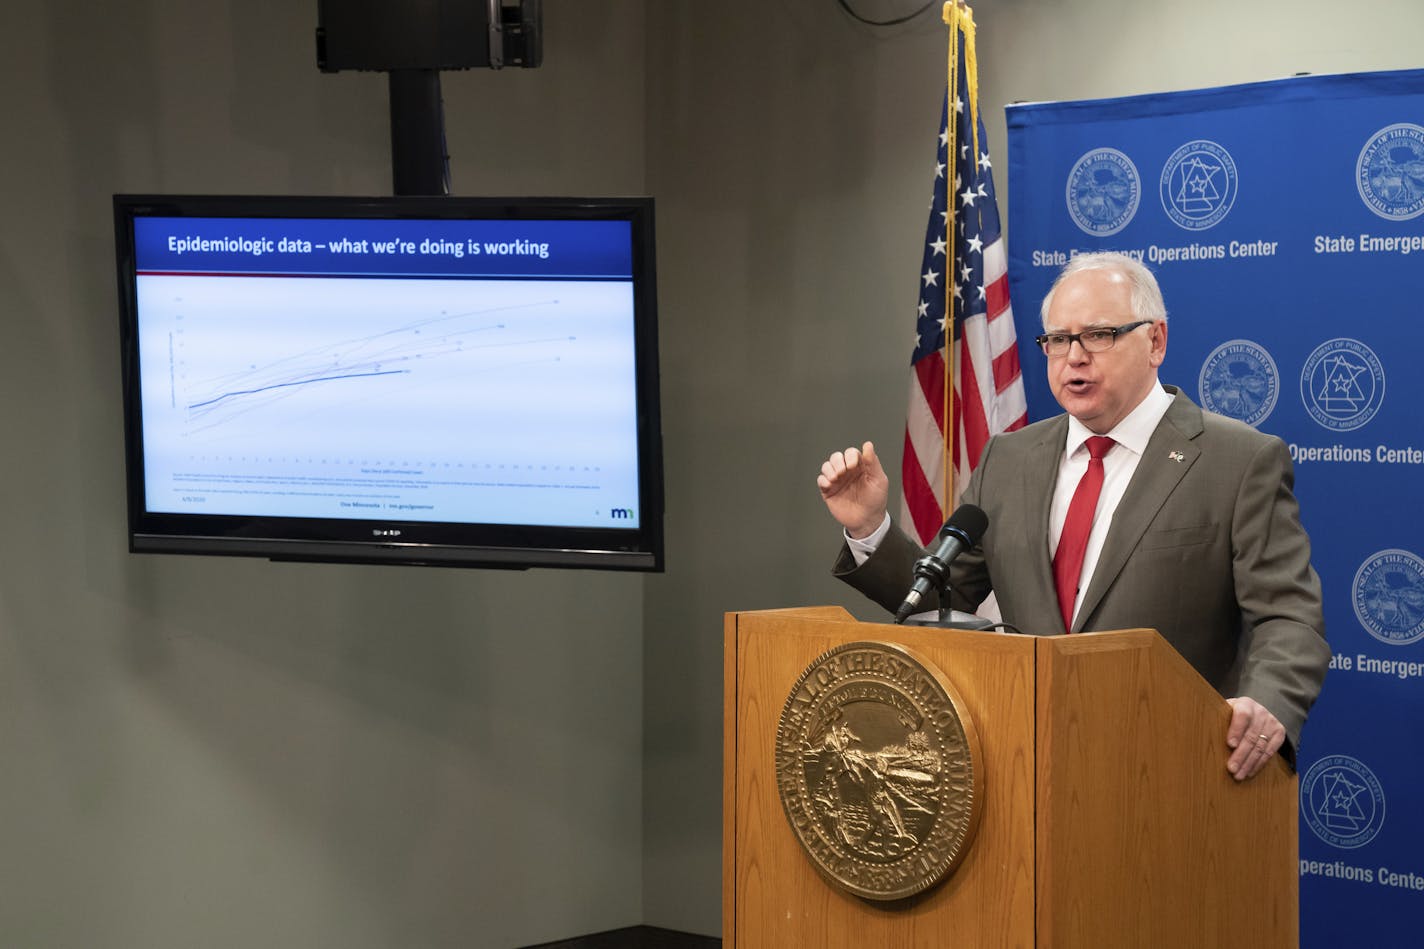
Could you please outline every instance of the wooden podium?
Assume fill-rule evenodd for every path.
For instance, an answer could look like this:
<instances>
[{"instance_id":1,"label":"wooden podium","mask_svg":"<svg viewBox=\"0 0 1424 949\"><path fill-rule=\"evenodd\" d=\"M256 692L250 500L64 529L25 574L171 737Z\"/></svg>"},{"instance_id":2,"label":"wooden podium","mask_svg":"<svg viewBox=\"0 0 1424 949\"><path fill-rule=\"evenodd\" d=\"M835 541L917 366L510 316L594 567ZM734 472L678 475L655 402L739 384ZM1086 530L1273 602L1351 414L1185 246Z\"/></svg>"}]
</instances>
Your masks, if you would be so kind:
<instances>
[{"instance_id":1,"label":"wooden podium","mask_svg":"<svg viewBox=\"0 0 1424 949\"><path fill-rule=\"evenodd\" d=\"M813 947L1130 947L1136 949L1298 945L1297 778L1278 757L1249 782L1238 784L1225 770L1229 706L1154 630L1135 630L1043 637L859 623L838 606L727 614L725 629L723 892L723 944L730 949ZM898 643L935 665L956 688L978 732L985 788L981 823L962 863L939 886L906 900L882 904L852 895L821 876L790 828L779 798L775 765L776 728L787 695L809 663L833 646L864 640Z\"/></svg>"}]
</instances>

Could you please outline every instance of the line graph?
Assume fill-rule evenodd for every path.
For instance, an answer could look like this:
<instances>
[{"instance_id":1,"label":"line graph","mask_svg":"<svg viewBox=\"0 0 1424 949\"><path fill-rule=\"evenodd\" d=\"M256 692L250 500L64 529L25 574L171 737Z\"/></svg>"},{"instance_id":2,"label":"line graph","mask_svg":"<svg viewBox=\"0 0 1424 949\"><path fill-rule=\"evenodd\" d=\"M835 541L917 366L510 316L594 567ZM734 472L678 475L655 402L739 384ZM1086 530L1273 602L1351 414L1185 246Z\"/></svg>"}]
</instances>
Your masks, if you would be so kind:
<instances>
[{"instance_id":1,"label":"line graph","mask_svg":"<svg viewBox=\"0 0 1424 949\"><path fill-rule=\"evenodd\" d=\"M376 322L380 330L344 336L292 351L282 349L291 344L289 325L266 329L249 321L239 333L229 326L220 326L221 351L203 351L201 340L193 345L191 323L180 330L174 356L178 378L183 387L190 435L218 425L276 400L299 394L296 390L316 384L411 374L428 368L435 359L472 356L480 350L502 347L539 347L576 343L576 335L539 333L548 311L557 311L559 298L547 297L514 304L478 307L409 320L410 301L384 311L373 308L370 314L352 310L334 320L325 318L319 324L334 329L356 329ZM294 320L304 319L300 313L292 314Z\"/></svg>"}]
</instances>

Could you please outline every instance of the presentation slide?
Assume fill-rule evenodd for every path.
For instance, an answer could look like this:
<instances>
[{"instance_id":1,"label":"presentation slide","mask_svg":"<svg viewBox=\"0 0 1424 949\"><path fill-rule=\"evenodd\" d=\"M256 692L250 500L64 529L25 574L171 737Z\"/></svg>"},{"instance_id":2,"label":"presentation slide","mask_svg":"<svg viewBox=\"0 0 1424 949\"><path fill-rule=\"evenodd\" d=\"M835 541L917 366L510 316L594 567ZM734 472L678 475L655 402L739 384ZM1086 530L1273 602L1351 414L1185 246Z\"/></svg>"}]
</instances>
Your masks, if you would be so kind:
<instances>
[{"instance_id":1,"label":"presentation slide","mask_svg":"<svg viewBox=\"0 0 1424 949\"><path fill-rule=\"evenodd\" d=\"M599 221L388 221L140 218L137 287L144 455L150 512L591 527L638 527L637 434L634 304L627 223Z\"/></svg>"}]
</instances>

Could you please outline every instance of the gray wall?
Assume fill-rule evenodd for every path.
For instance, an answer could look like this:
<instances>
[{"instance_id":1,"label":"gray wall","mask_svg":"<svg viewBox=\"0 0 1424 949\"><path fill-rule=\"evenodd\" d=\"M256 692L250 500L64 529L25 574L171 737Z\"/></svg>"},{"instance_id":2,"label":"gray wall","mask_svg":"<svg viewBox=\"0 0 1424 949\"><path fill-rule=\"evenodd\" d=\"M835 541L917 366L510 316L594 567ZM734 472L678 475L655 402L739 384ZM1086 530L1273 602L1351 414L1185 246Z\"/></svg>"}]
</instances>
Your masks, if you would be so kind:
<instances>
[{"instance_id":1,"label":"gray wall","mask_svg":"<svg viewBox=\"0 0 1424 949\"><path fill-rule=\"evenodd\" d=\"M897 468L912 306L943 68L944 34L934 15L882 31L850 23L831 0L714 4L675 0L547 0L544 68L446 75L445 92L457 193L652 193L659 199L664 415L668 477L668 572L664 575L410 570L127 555L124 548L122 465L109 194L129 190L379 194L389 189L385 84L380 76L317 74L311 46L316 4L271 0L54 0L0 16L9 54L1 66L7 148L0 155L10 217L0 229L0 300L8 344L0 352L7 536L0 564L0 944L37 947L322 946L516 946L643 922L715 935L719 928L722 611L835 602L875 616L825 575L835 539L812 482L827 450L874 437ZM1204 2L980 0L982 94L993 152L1004 169L1004 102L1124 94L1318 72L1417 66L1424 10L1415 0ZM918 0L853 0L881 17L913 8Z\"/></svg>"}]
</instances>

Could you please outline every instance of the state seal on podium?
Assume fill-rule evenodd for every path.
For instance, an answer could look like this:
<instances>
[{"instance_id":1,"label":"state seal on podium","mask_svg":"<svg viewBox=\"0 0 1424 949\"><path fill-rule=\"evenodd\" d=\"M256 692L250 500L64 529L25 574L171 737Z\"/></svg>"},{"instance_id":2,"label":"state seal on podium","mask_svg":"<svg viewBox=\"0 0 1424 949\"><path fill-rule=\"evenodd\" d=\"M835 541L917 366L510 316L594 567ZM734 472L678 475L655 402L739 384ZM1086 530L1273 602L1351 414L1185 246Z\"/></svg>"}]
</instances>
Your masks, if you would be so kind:
<instances>
[{"instance_id":1,"label":"state seal on podium","mask_svg":"<svg viewBox=\"0 0 1424 949\"><path fill-rule=\"evenodd\" d=\"M790 692L779 720L776 747L777 789L791 828L814 865L829 881L863 898L884 901L902 899L930 889L947 877L964 857L978 827L983 797L982 759L974 726L952 684L932 665L901 644L865 641L843 644L813 659Z\"/></svg>"}]
</instances>

